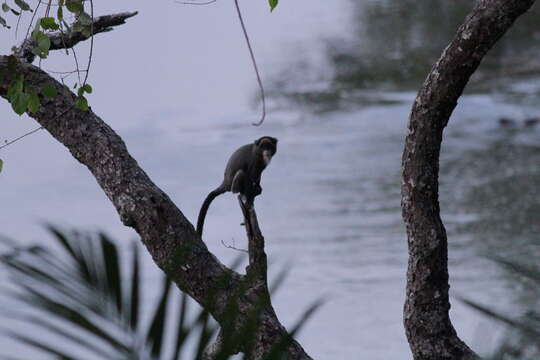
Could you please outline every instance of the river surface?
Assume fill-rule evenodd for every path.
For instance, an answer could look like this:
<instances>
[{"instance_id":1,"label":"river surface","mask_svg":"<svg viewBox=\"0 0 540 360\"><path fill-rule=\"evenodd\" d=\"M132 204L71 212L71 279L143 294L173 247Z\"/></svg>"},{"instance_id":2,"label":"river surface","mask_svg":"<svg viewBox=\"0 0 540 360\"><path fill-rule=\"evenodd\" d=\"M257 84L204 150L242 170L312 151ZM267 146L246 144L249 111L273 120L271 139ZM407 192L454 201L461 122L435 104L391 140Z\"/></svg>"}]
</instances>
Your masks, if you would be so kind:
<instances>
[{"instance_id":1,"label":"river surface","mask_svg":"<svg viewBox=\"0 0 540 360\"><path fill-rule=\"evenodd\" d=\"M468 4L432 6L425 2L369 1L363 3L298 0L281 3L273 14L268 14L265 2L242 4L269 95L269 116L261 129L249 125L259 117L255 80L231 1L197 7L165 2L97 2L96 14L139 9L141 14L113 32L98 36L90 81L96 93L89 97L93 109L123 137L135 159L193 222L207 193L219 184L228 155L237 147L266 134L279 138L278 152L263 176L263 194L256 200L259 221L266 240L271 272L274 276L284 268L290 269L286 282L273 299L279 318L290 326L312 302L323 297L326 301L298 337L303 346L315 359L411 359L402 324L407 255L406 238L400 210L400 166L408 112L421 81L466 12ZM507 312L527 308L530 290L515 285L513 278L485 257L496 254L536 265L540 250L540 126L524 127L523 119L540 115L540 81L537 73L514 69L538 49L539 25L528 17L522 21L523 29L512 36L529 33L529 41L502 43L483 67L469 93L462 97L445 133L441 163L441 207L449 238L451 295L465 297ZM91 230L101 229L120 239L135 238L135 233L121 225L116 212L85 167L77 163L63 147L42 131L0 152L6 166L0 175L1 233L26 243L48 241L43 222ZM225 264L239 255L220 242L247 247L236 198L228 193L213 202L206 221L205 243ZM503 329L454 299L451 316L461 338L484 355L493 348ZM6 102L0 102L3 121L1 139L11 139L35 127L31 119L15 117ZM72 69L72 61L58 54L42 65L45 69ZM159 274L147 257L145 273L148 294L156 290L152 282ZM0 337L3 355L28 351ZM0 41L4 54L14 44L13 34L2 30ZM516 119L510 126L500 126L500 117ZM491 76L494 71L511 72L508 77Z\"/></svg>"}]
</instances>

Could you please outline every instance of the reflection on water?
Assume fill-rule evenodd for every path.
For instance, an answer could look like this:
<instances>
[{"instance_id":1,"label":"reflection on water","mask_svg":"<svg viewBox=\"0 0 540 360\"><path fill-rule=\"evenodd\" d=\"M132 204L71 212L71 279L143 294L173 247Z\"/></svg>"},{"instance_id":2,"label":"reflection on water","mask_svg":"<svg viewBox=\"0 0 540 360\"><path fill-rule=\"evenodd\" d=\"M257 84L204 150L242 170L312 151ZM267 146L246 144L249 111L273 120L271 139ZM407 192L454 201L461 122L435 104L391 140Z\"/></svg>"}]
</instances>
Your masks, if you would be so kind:
<instances>
[{"instance_id":1,"label":"reflection on water","mask_svg":"<svg viewBox=\"0 0 540 360\"><path fill-rule=\"evenodd\" d=\"M447 154L442 177L453 180L445 186L457 197L447 203L451 213L462 213L474 214L474 216L456 223L455 232L462 236L470 236L471 240L468 244L478 255L489 257L495 256L540 270L540 186L540 129L521 125L511 128L503 128L492 125L484 125L484 132L480 134L467 132L466 125L458 132L453 146L460 146L462 151ZM511 313L513 317L518 317L522 311L537 308L540 291L538 286L523 286L522 279L505 267L501 267L499 276L508 290L507 296L519 304L519 310ZM482 141L474 146L465 145L475 142L479 137ZM496 305L492 301L486 304Z\"/></svg>"},{"instance_id":2,"label":"reflection on water","mask_svg":"<svg viewBox=\"0 0 540 360\"><path fill-rule=\"evenodd\" d=\"M341 133L333 145L342 152L333 151L323 160L333 162L339 159L340 168L318 173L318 191L326 194L327 201L316 222L330 233L317 229L318 238L328 238L319 254L319 268L330 260L334 269L323 272L346 282L357 295L368 289L357 284L372 281L385 294L376 300L393 316L386 317L378 312L378 326L384 328L399 311L397 298L390 302L387 296L403 296L395 288L402 288L406 251L399 207L399 170L405 124L413 97L426 75L473 5L473 1L390 1L351 2L352 32L328 41L326 49L330 71L308 83L289 80L311 69L301 60L287 68L275 80L275 98L282 101L281 106L303 106L331 123L328 128ZM540 64L538 60L540 53L540 7L538 3L492 50L471 80L467 95L462 98L446 132L441 163L441 193L442 215L448 228L452 292L513 314L536 305L539 295L537 287L516 286L519 282L516 277L485 258L494 255L539 267L540 249L540 125L524 126L524 118L540 116ZM487 322L454 300L452 315L460 334L476 349L484 353L494 346L496 332L478 331ZM391 358L369 346L363 348L367 358ZM498 121L502 116L517 120L513 126L503 128ZM405 346L392 349L403 349L393 357L406 359ZM369 309L369 299L359 299L363 310ZM348 268L359 268L356 274L346 274ZM374 319L364 313L358 313L361 318ZM359 326L372 325L358 319ZM362 334L364 340L374 340Z\"/></svg>"},{"instance_id":3,"label":"reflection on water","mask_svg":"<svg viewBox=\"0 0 540 360\"><path fill-rule=\"evenodd\" d=\"M276 79L276 85L287 90L278 94L300 102L310 104L312 108L321 111L330 111L334 109L390 101L384 93L388 91L417 90L434 63L456 32L475 2L466 0L457 1L409 0L374 0L351 3L352 32L328 40L326 48L328 62L332 69L331 75L323 79L317 79L316 85L308 89L303 82L301 87L286 81L305 64L286 70L281 78ZM529 13L525 14L485 58L478 72L474 75L468 90L487 92L506 90L508 83L499 81L501 75L527 75L540 73L540 44L540 5L536 4ZM374 90L383 91L383 94L373 94Z\"/></svg>"}]
</instances>

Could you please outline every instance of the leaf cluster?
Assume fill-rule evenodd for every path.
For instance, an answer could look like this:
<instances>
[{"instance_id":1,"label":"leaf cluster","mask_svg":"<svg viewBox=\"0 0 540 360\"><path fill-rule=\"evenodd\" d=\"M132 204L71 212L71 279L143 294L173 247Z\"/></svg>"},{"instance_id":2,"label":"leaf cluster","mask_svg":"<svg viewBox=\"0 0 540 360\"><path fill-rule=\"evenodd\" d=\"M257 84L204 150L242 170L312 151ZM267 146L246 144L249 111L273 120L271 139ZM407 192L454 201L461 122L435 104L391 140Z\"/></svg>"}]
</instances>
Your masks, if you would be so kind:
<instances>
[{"instance_id":1,"label":"leaf cluster","mask_svg":"<svg viewBox=\"0 0 540 360\"><path fill-rule=\"evenodd\" d=\"M77 108L83 111L87 111L89 108L88 101L86 97L83 95L86 93L91 94L93 90L91 86L91 85L87 84L87 83L77 89L77 95L78 95L76 99L75 104Z\"/></svg>"},{"instance_id":2,"label":"leaf cluster","mask_svg":"<svg viewBox=\"0 0 540 360\"><path fill-rule=\"evenodd\" d=\"M32 10L30 6L26 1L22 0L14 0L15 5L19 9L15 9L12 5L11 7L5 0L4 2L1 7L2 7L2 11L5 13L11 13L15 15L16 16L20 16L23 11L27 11L32 12ZM0 16L0 25L1 25L6 28L11 28L7 23L6 19L4 17Z\"/></svg>"},{"instance_id":3,"label":"leaf cluster","mask_svg":"<svg viewBox=\"0 0 540 360\"><path fill-rule=\"evenodd\" d=\"M40 110L41 102L39 94L43 97L53 98L57 96L57 92L53 85L46 83L40 89L39 93L25 85L24 76L21 75L12 82L7 92L7 98L13 109L19 116L27 112L33 114L38 112Z\"/></svg>"}]
</instances>

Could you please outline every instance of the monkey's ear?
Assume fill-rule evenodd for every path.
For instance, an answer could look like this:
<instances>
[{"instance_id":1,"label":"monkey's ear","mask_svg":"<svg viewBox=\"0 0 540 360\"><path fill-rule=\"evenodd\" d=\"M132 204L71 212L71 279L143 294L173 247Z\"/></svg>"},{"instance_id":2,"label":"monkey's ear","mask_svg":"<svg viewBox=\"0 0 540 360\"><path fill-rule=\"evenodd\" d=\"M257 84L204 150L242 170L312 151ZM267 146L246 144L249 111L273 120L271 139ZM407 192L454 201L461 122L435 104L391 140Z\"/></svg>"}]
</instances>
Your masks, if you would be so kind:
<instances>
[{"instance_id":1,"label":"monkey's ear","mask_svg":"<svg viewBox=\"0 0 540 360\"><path fill-rule=\"evenodd\" d=\"M260 142L260 139L256 139L254 142L255 145L259 146Z\"/></svg>"},{"instance_id":2,"label":"monkey's ear","mask_svg":"<svg viewBox=\"0 0 540 360\"><path fill-rule=\"evenodd\" d=\"M276 144L277 144L278 140L277 138L272 138L274 137L271 138L273 143Z\"/></svg>"}]
</instances>

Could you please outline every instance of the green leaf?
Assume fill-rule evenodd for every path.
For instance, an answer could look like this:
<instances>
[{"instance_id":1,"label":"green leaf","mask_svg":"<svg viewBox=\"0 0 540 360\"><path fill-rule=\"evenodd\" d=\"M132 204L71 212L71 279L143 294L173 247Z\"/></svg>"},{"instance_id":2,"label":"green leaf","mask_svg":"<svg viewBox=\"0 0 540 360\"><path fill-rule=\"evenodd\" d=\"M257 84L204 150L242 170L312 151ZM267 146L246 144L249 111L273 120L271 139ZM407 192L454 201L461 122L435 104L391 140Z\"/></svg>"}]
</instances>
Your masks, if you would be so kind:
<instances>
[{"instance_id":1,"label":"green leaf","mask_svg":"<svg viewBox=\"0 0 540 360\"><path fill-rule=\"evenodd\" d=\"M39 49L44 52L48 52L48 51L50 48L51 43L49 37L44 34L45 33L40 32L37 40L37 44Z\"/></svg>"},{"instance_id":2,"label":"green leaf","mask_svg":"<svg viewBox=\"0 0 540 360\"><path fill-rule=\"evenodd\" d=\"M63 7L61 6L59 6L57 12L57 17L59 21L62 21L63 19Z\"/></svg>"},{"instance_id":3,"label":"green leaf","mask_svg":"<svg viewBox=\"0 0 540 360\"><path fill-rule=\"evenodd\" d=\"M4 27L9 29L10 28L9 24L8 26L6 20L2 17L0 15L0 25L2 25Z\"/></svg>"},{"instance_id":4,"label":"green leaf","mask_svg":"<svg viewBox=\"0 0 540 360\"><path fill-rule=\"evenodd\" d=\"M23 0L14 0L15 3L21 10L26 11L32 11L30 5Z\"/></svg>"},{"instance_id":5,"label":"green leaf","mask_svg":"<svg viewBox=\"0 0 540 360\"><path fill-rule=\"evenodd\" d=\"M272 11L277 7L279 0L269 0L270 10Z\"/></svg>"},{"instance_id":6,"label":"green leaf","mask_svg":"<svg viewBox=\"0 0 540 360\"><path fill-rule=\"evenodd\" d=\"M3 3L2 6L2 10L5 12L9 12L11 9L7 3Z\"/></svg>"},{"instance_id":7,"label":"green leaf","mask_svg":"<svg viewBox=\"0 0 540 360\"><path fill-rule=\"evenodd\" d=\"M31 113L36 113L39 111L40 107L40 102L39 98L37 94L32 92L28 96L28 111Z\"/></svg>"},{"instance_id":8,"label":"green leaf","mask_svg":"<svg viewBox=\"0 0 540 360\"><path fill-rule=\"evenodd\" d=\"M56 30L60 29L59 28L59 25L56 23L54 18L52 17L44 17L40 19L40 24L43 29Z\"/></svg>"},{"instance_id":9,"label":"green leaf","mask_svg":"<svg viewBox=\"0 0 540 360\"><path fill-rule=\"evenodd\" d=\"M24 78L25 77L21 76L17 78L14 85L15 91L20 92L22 92L24 87Z\"/></svg>"},{"instance_id":10,"label":"green leaf","mask_svg":"<svg viewBox=\"0 0 540 360\"><path fill-rule=\"evenodd\" d=\"M90 26L83 26L80 30L84 37L85 36L87 38L91 37L92 33L92 30Z\"/></svg>"},{"instance_id":11,"label":"green leaf","mask_svg":"<svg viewBox=\"0 0 540 360\"><path fill-rule=\"evenodd\" d=\"M16 93L12 100L11 99L11 104L13 109L18 115L22 115L26 112L28 108L29 98L28 94L21 92L20 93Z\"/></svg>"},{"instance_id":12,"label":"green leaf","mask_svg":"<svg viewBox=\"0 0 540 360\"><path fill-rule=\"evenodd\" d=\"M89 108L88 102L86 98L83 96L78 96L75 102L75 106L79 109L83 111L87 111Z\"/></svg>"},{"instance_id":13,"label":"green leaf","mask_svg":"<svg viewBox=\"0 0 540 360\"><path fill-rule=\"evenodd\" d=\"M93 90L90 84L85 84L82 88L84 92L89 93L87 94L91 94Z\"/></svg>"},{"instance_id":14,"label":"green leaf","mask_svg":"<svg viewBox=\"0 0 540 360\"><path fill-rule=\"evenodd\" d=\"M55 98L58 94L56 89L51 83L47 83L42 86L41 91L43 95L49 98Z\"/></svg>"},{"instance_id":15,"label":"green leaf","mask_svg":"<svg viewBox=\"0 0 540 360\"><path fill-rule=\"evenodd\" d=\"M83 96L85 92L89 94L91 94L93 90L90 84L85 84L84 85L78 88L77 93L79 97Z\"/></svg>"},{"instance_id":16,"label":"green leaf","mask_svg":"<svg viewBox=\"0 0 540 360\"><path fill-rule=\"evenodd\" d=\"M166 321L168 313L167 312L168 307L167 306L168 302L171 297L169 296L169 292L171 288L171 282L169 278L166 278L163 287L162 291L161 298L156 309L149 329L147 341L152 344L151 347L151 353L157 358L161 352L161 348L165 331Z\"/></svg>"},{"instance_id":17,"label":"green leaf","mask_svg":"<svg viewBox=\"0 0 540 360\"><path fill-rule=\"evenodd\" d=\"M75 14L77 14L81 13L84 9L83 3L82 0L66 0L66 7L68 10L69 11Z\"/></svg>"},{"instance_id":18,"label":"green leaf","mask_svg":"<svg viewBox=\"0 0 540 360\"><path fill-rule=\"evenodd\" d=\"M32 49L32 53L42 58L46 58L48 55L51 43L49 37L39 30L39 24L42 23L38 21L36 24L36 29L32 33L32 38L38 46Z\"/></svg>"},{"instance_id":19,"label":"green leaf","mask_svg":"<svg viewBox=\"0 0 540 360\"><path fill-rule=\"evenodd\" d=\"M85 12L81 12L83 13L80 13L78 20L79 21L81 25L85 26L93 24L92 23L92 19L90 15Z\"/></svg>"},{"instance_id":20,"label":"green leaf","mask_svg":"<svg viewBox=\"0 0 540 360\"><path fill-rule=\"evenodd\" d=\"M23 91L24 83L23 76L19 77L12 83L8 89L7 96L9 101L12 102L12 100L15 96Z\"/></svg>"},{"instance_id":21,"label":"green leaf","mask_svg":"<svg viewBox=\"0 0 540 360\"><path fill-rule=\"evenodd\" d=\"M0 173L1 173L3 169L3 165L4 163L2 159L0 159Z\"/></svg>"}]
</instances>

